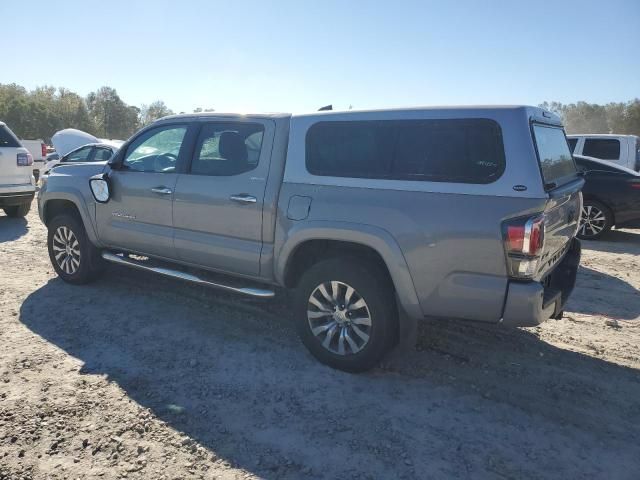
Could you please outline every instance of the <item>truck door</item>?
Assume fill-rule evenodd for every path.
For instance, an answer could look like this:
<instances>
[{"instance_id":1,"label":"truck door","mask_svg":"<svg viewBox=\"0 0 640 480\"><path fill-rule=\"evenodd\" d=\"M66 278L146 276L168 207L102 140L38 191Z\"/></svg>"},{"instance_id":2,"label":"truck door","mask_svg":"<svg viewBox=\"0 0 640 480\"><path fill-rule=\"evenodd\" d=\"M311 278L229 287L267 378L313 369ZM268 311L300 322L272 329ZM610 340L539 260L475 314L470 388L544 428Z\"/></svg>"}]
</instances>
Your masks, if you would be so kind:
<instances>
[{"instance_id":1,"label":"truck door","mask_svg":"<svg viewBox=\"0 0 640 480\"><path fill-rule=\"evenodd\" d=\"M98 233L101 242L110 247L117 247L134 252L173 259L175 255L173 240L172 208L177 176L176 169L186 155L188 123L163 125L143 132L128 145L120 169L110 171L111 187L111 198L108 203L96 205L96 213Z\"/></svg>"},{"instance_id":2,"label":"truck door","mask_svg":"<svg viewBox=\"0 0 640 480\"><path fill-rule=\"evenodd\" d=\"M232 121L213 121L203 122L196 140L186 172L178 176L174 197L173 216L175 249L180 260L224 272L254 276L259 274L260 257L262 246L262 212L275 126L274 121L262 119L237 120Z\"/></svg>"}]
</instances>

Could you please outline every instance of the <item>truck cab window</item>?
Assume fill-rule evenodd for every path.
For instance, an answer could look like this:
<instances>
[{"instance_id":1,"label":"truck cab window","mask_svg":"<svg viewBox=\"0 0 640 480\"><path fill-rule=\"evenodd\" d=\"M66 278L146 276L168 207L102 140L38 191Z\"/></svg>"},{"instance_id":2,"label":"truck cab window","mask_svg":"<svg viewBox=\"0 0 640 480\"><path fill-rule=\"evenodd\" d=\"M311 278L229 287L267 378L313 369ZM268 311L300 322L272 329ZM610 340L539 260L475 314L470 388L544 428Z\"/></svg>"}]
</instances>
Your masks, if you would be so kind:
<instances>
[{"instance_id":1,"label":"truck cab window","mask_svg":"<svg viewBox=\"0 0 640 480\"><path fill-rule=\"evenodd\" d=\"M242 123L211 123L203 126L197 141L190 172L195 175L226 176L238 175L255 169L258 165L264 131L264 127L260 124Z\"/></svg>"},{"instance_id":2,"label":"truck cab window","mask_svg":"<svg viewBox=\"0 0 640 480\"><path fill-rule=\"evenodd\" d=\"M167 126L147 131L132 142L127 149L123 163L123 166L128 170L144 172L167 173L171 173L175 172L179 153L185 135L187 130L187 126Z\"/></svg>"}]
</instances>

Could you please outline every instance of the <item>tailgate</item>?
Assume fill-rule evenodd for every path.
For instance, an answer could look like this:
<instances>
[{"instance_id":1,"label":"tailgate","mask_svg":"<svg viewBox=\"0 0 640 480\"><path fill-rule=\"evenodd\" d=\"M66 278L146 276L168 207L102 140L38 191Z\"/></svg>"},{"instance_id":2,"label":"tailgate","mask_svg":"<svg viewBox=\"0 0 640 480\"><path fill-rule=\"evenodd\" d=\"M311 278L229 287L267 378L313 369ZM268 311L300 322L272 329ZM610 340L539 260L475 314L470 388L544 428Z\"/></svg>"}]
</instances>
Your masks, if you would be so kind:
<instances>
[{"instance_id":1,"label":"tailgate","mask_svg":"<svg viewBox=\"0 0 640 480\"><path fill-rule=\"evenodd\" d=\"M579 225L582 202L581 189L585 182L578 174L576 166L568 145L563 128L557 125L533 122L531 128L540 167L541 176L548 199L544 214L545 219L544 246L537 276L542 277L561 259L568 249L571 241L576 234Z\"/></svg>"},{"instance_id":2,"label":"tailgate","mask_svg":"<svg viewBox=\"0 0 640 480\"><path fill-rule=\"evenodd\" d=\"M545 221L544 246L543 252L539 266L538 276L542 277L560 261L568 249L571 241L576 235L579 224L582 205L582 197L581 190L584 182L580 177L573 181L558 188L549 193L549 199L544 213Z\"/></svg>"},{"instance_id":3,"label":"tailgate","mask_svg":"<svg viewBox=\"0 0 640 480\"><path fill-rule=\"evenodd\" d=\"M22 147L5 147L0 149L0 185L4 186L11 185L31 184L32 166L17 166L17 153L28 153L28 150Z\"/></svg>"}]
</instances>

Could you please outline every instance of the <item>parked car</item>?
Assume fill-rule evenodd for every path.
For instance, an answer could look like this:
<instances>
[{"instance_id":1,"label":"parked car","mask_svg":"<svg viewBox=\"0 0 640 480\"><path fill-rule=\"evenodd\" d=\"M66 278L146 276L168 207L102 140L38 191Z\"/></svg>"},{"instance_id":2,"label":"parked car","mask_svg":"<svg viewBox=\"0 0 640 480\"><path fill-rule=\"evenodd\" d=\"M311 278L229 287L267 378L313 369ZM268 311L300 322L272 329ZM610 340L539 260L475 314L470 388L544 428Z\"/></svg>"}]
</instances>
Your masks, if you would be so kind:
<instances>
[{"instance_id":1,"label":"parked car","mask_svg":"<svg viewBox=\"0 0 640 480\"><path fill-rule=\"evenodd\" d=\"M21 139L20 142L22 146L28 150L31 154L33 158L32 172L35 178L36 183L38 181L40 174L43 169L45 165L45 159L47 155L47 151L46 144L40 139L35 140L31 140Z\"/></svg>"},{"instance_id":2,"label":"parked car","mask_svg":"<svg viewBox=\"0 0 640 480\"><path fill-rule=\"evenodd\" d=\"M32 173L33 158L30 152L22 146L19 140L4 122L0 122L0 206L9 217L25 217L29 211L35 192L35 180Z\"/></svg>"},{"instance_id":3,"label":"parked car","mask_svg":"<svg viewBox=\"0 0 640 480\"><path fill-rule=\"evenodd\" d=\"M61 158L54 158L48 161L44 169L44 176L49 175L51 169L58 165L65 164L87 162L104 162L110 159L113 154L118 150L118 146L116 144L108 143L92 143L75 149L65 155ZM51 154L57 156L57 154Z\"/></svg>"},{"instance_id":4,"label":"parked car","mask_svg":"<svg viewBox=\"0 0 640 480\"><path fill-rule=\"evenodd\" d=\"M640 171L640 137L633 135L593 134L591 135L568 135L567 138L573 154L607 161L636 171Z\"/></svg>"},{"instance_id":5,"label":"parked car","mask_svg":"<svg viewBox=\"0 0 640 480\"><path fill-rule=\"evenodd\" d=\"M295 291L292 313L302 341L317 359L335 368L358 372L373 367L396 341L402 318L461 318L513 326L536 325L550 317L559 318L574 284L581 246L575 238L580 214L582 180L575 168L559 118L536 107L467 107L346 112L319 112L307 115L266 115L196 114L165 117L133 135L107 164L64 165L54 169L39 195L39 213L48 230L48 249L54 269L65 282L84 284L99 275L104 260L254 297L272 297L275 285Z\"/></svg>"},{"instance_id":6,"label":"parked car","mask_svg":"<svg viewBox=\"0 0 640 480\"><path fill-rule=\"evenodd\" d=\"M580 227L577 235L583 239L597 239L613 227L620 228L640 228L640 173L611 163L593 158L581 156L574 156L578 169L584 173L585 185L583 189L583 204Z\"/></svg>"}]
</instances>

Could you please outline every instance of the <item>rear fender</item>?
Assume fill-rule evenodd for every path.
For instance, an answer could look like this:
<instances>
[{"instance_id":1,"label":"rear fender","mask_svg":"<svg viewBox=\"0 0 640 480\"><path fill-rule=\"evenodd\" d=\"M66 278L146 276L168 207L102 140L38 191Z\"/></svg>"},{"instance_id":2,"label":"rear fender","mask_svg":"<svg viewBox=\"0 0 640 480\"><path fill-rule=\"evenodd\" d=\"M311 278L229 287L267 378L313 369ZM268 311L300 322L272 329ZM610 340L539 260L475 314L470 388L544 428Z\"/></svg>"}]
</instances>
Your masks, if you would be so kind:
<instances>
[{"instance_id":1,"label":"rear fender","mask_svg":"<svg viewBox=\"0 0 640 480\"><path fill-rule=\"evenodd\" d=\"M276 260L274 268L275 278L279 284L284 285L285 274L288 266L288 262L297 247L310 240L327 240L351 242L371 248L377 252L385 263L396 290L398 300L404 311L412 318L424 318L418 299L413 281L403 254L399 246L390 233L383 229L368 225L344 222L322 221L311 221L294 225L292 229L287 232L287 236L276 254Z\"/></svg>"}]
</instances>

